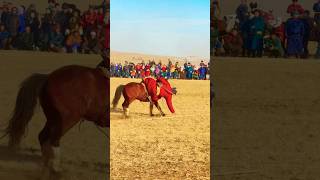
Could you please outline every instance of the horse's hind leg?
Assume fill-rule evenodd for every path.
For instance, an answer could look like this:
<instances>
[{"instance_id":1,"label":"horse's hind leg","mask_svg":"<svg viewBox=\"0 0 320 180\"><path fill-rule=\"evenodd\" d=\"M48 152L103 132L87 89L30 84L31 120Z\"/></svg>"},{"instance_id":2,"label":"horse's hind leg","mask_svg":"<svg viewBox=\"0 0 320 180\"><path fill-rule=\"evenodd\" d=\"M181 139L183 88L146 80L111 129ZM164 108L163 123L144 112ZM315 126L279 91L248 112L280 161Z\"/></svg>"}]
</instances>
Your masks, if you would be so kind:
<instances>
[{"instance_id":1,"label":"horse's hind leg","mask_svg":"<svg viewBox=\"0 0 320 180\"><path fill-rule=\"evenodd\" d=\"M150 116L154 116L153 111L153 102L150 102L150 107L149 105L150 109Z\"/></svg>"},{"instance_id":2,"label":"horse's hind leg","mask_svg":"<svg viewBox=\"0 0 320 180\"><path fill-rule=\"evenodd\" d=\"M129 117L129 105L130 105L132 101L130 101L126 99L125 100L122 105L125 117Z\"/></svg>"},{"instance_id":3,"label":"horse's hind leg","mask_svg":"<svg viewBox=\"0 0 320 180\"><path fill-rule=\"evenodd\" d=\"M43 157L44 167L43 171L42 178L43 179L53 178L52 175L57 175L57 173L61 171L60 162L60 148L59 146L60 136L56 136L57 134L57 129L55 126L51 126L47 123L39 135L39 139L41 147ZM54 178L58 179L58 176Z\"/></svg>"}]
</instances>

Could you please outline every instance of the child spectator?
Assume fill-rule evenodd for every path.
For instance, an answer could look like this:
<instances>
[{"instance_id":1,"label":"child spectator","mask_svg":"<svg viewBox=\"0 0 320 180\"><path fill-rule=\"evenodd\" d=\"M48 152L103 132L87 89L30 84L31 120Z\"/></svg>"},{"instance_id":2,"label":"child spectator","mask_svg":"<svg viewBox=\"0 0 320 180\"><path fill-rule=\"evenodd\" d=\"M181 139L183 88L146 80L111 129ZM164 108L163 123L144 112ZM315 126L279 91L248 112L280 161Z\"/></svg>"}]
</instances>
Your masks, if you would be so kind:
<instances>
[{"instance_id":1,"label":"child spectator","mask_svg":"<svg viewBox=\"0 0 320 180\"><path fill-rule=\"evenodd\" d=\"M96 32L92 31L90 34L90 35L87 39L86 37L83 45L83 46L84 53L91 54L89 53L93 53L95 54L99 53L99 40L97 38Z\"/></svg>"},{"instance_id":2,"label":"child spectator","mask_svg":"<svg viewBox=\"0 0 320 180\"><path fill-rule=\"evenodd\" d=\"M4 25L0 25L0 49L6 49L8 48L9 36L9 32L7 31L6 30Z\"/></svg>"},{"instance_id":3,"label":"child spectator","mask_svg":"<svg viewBox=\"0 0 320 180\"><path fill-rule=\"evenodd\" d=\"M75 31L68 35L68 36L66 40L66 52L71 53L78 53L80 49L82 41L80 34L78 31Z\"/></svg>"},{"instance_id":4,"label":"child spectator","mask_svg":"<svg viewBox=\"0 0 320 180\"><path fill-rule=\"evenodd\" d=\"M49 43L50 43L49 47L49 51L58 52L62 52L63 50L64 37L62 33L59 25L56 25L56 26L53 32L52 31L50 35L50 39Z\"/></svg>"},{"instance_id":5,"label":"child spectator","mask_svg":"<svg viewBox=\"0 0 320 180\"><path fill-rule=\"evenodd\" d=\"M277 58L279 57L283 57L284 55L284 51L283 46L279 37L274 33L271 36L271 49L270 47L271 52L270 56L273 57Z\"/></svg>"},{"instance_id":6,"label":"child spectator","mask_svg":"<svg viewBox=\"0 0 320 180\"><path fill-rule=\"evenodd\" d=\"M233 29L231 33L229 33L226 37L225 35L224 42L224 46L226 55L237 56L239 56L242 51L243 43L242 37L241 36L236 29Z\"/></svg>"},{"instance_id":7,"label":"child spectator","mask_svg":"<svg viewBox=\"0 0 320 180\"><path fill-rule=\"evenodd\" d=\"M17 48L20 50L33 50L34 46L33 35L32 35L30 26L28 26L25 28L25 32L23 32L23 33L19 35L17 42L18 42L17 44Z\"/></svg>"}]
</instances>

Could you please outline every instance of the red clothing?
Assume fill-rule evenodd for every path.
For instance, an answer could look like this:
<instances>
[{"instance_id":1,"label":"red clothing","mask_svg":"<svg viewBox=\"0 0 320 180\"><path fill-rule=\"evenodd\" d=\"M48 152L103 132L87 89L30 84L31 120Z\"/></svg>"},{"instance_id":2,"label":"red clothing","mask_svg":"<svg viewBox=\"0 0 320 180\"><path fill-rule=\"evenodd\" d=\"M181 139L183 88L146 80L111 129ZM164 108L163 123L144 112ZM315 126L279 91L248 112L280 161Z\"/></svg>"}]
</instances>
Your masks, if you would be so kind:
<instances>
[{"instance_id":1,"label":"red clothing","mask_svg":"<svg viewBox=\"0 0 320 180\"><path fill-rule=\"evenodd\" d=\"M87 12L85 15L85 24L88 25L86 26L95 25L97 17L97 15L98 14L94 13Z\"/></svg>"},{"instance_id":2,"label":"red clothing","mask_svg":"<svg viewBox=\"0 0 320 180\"><path fill-rule=\"evenodd\" d=\"M224 43L229 45L236 46L241 46L243 45L243 41L241 36L239 34L236 36L235 36L231 33L230 33L224 37Z\"/></svg>"},{"instance_id":3,"label":"red clothing","mask_svg":"<svg viewBox=\"0 0 320 180\"><path fill-rule=\"evenodd\" d=\"M135 67L136 70L139 71L140 71L142 67L140 66L142 65L137 64Z\"/></svg>"},{"instance_id":4,"label":"red clothing","mask_svg":"<svg viewBox=\"0 0 320 180\"><path fill-rule=\"evenodd\" d=\"M303 14L304 12L304 8L299 4L290 4L287 9L287 13L292 14L290 13L297 12L300 14Z\"/></svg>"},{"instance_id":5,"label":"red clothing","mask_svg":"<svg viewBox=\"0 0 320 180\"><path fill-rule=\"evenodd\" d=\"M166 72L167 68L164 64L161 68L162 72Z\"/></svg>"},{"instance_id":6,"label":"red clothing","mask_svg":"<svg viewBox=\"0 0 320 180\"><path fill-rule=\"evenodd\" d=\"M283 22L280 26L275 28L274 32L280 39L283 44L285 41L285 26Z\"/></svg>"},{"instance_id":7,"label":"red clothing","mask_svg":"<svg viewBox=\"0 0 320 180\"><path fill-rule=\"evenodd\" d=\"M266 22L269 23L274 20L275 20L275 18L273 14L269 12L265 12L263 16Z\"/></svg>"},{"instance_id":8,"label":"red clothing","mask_svg":"<svg viewBox=\"0 0 320 180\"><path fill-rule=\"evenodd\" d=\"M104 21L104 15L102 13L98 13L96 17L97 19L96 20L98 25L103 25Z\"/></svg>"},{"instance_id":9,"label":"red clothing","mask_svg":"<svg viewBox=\"0 0 320 180\"><path fill-rule=\"evenodd\" d=\"M147 77L151 75L150 66L148 63L145 67L145 76Z\"/></svg>"},{"instance_id":10,"label":"red clothing","mask_svg":"<svg viewBox=\"0 0 320 180\"><path fill-rule=\"evenodd\" d=\"M158 103L157 101L162 97L164 97L166 101L168 107L171 112L174 113L175 111L172 104L172 94L167 91L172 89L169 83L166 79L161 77L157 79L157 80L151 77L148 77L143 80L149 95L150 96L153 103ZM160 89L160 93L161 94L157 95L157 82L161 82L162 83L162 87Z\"/></svg>"},{"instance_id":11,"label":"red clothing","mask_svg":"<svg viewBox=\"0 0 320 180\"><path fill-rule=\"evenodd\" d=\"M106 27L105 40L105 47L106 49L110 49L110 23L108 23Z\"/></svg>"}]
</instances>

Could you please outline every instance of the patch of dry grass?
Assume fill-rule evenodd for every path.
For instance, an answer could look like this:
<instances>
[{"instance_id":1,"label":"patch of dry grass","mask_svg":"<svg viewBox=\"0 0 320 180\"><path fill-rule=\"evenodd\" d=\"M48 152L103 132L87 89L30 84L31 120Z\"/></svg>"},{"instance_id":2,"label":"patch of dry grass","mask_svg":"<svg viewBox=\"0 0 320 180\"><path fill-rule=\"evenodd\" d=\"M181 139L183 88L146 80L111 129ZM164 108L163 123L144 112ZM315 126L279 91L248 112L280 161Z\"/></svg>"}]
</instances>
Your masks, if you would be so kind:
<instances>
[{"instance_id":1,"label":"patch of dry grass","mask_svg":"<svg viewBox=\"0 0 320 180\"><path fill-rule=\"evenodd\" d=\"M136 101L131 104L130 109L130 119L124 119L122 111L111 112L111 129L110 134L111 142L110 146L111 162L111 175L112 179L131 179L135 178L140 179L209 179L210 173L210 126L209 81L200 81L170 80L172 86L177 87L178 93L173 99L173 103L176 110L176 114L170 114L164 100L159 102L167 117L149 117L149 104ZM111 101L114 96L115 89L118 85L141 80L111 78ZM124 98L120 98L119 109ZM154 108L154 113L159 114L158 110Z\"/></svg>"}]
</instances>

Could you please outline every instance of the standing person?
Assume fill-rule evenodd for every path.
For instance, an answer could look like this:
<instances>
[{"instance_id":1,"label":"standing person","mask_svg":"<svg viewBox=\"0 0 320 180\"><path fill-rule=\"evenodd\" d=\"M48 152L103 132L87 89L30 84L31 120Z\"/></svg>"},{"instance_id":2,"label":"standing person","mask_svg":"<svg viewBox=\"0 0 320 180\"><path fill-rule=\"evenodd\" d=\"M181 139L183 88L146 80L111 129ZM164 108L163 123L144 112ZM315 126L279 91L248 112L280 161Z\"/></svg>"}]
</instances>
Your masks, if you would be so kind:
<instances>
[{"instance_id":1,"label":"standing person","mask_svg":"<svg viewBox=\"0 0 320 180\"><path fill-rule=\"evenodd\" d=\"M249 9L247 2L247 0L241 0L241 2L239 6L237 7L236 12L237 18L239 21L240 28L242 26L245 21L246 20L248 19Z\"/></svg>"},{"instance_id":2,"label":"standing person","mask_svg":"<svg viewBox=\"0 0 320 180\"><path fill-rule=\"evenodd\" d=\"M250 46L251 42L250 31L250 26L251 20L249 17L243 24L240 28L240 31L242 39L243 44L242 49L242 56L245 57L250 55Z\"/></svg>"},{"instance_id":3,"label":"standing person","mask_svg":"<svg viewBox=\"0 0 320 180\"><path fill-rule=\"evenodd\" d=\"M30 17L25 20L27 20L26 23L27 26L30 26L31 30L31 31L33 35L35 46L39 47L39 41L40 31L39 27L40 25L40 21L38 17L36 12L32 11L30 14Z\"/></svg>"},{"instance_id":4,"label":"standing person","mask_svg":"<svg viewBox=\"0 0 320 180\"><path fill-rule=\"evenodd\" d=\"M310 34L311 36L311 32L313 28L313 22L314 24L313 18L310 17L310 11L306 10L303 15L302 19L303 25L304 23L304 27L305 31L304 29L303 44L303 50L304 48L303 56L304 58L308 58L309 56L309 47L308 49Z\"/></svg>"},{"instance_id":5,"label":"standing person","mask_svg":"<svg viewBox=\"0 0 320 180\"><path fill-rule=\"evenodd\" d=\"M211 3L212 3L211 8L212 6L212 11L211 12L213 13L213 17L218 18L220 15L220 5L219 0L212 0Z\"/></svg>"},{"instance_id":6,"label":"standing person","mask_svg":"<svg viewBox=\"0 0 320 180\"><path fill-rule=\"evenodd\" d=\"M164 77L165 79L167 72L167 67L164 63L161 67L161 73L162 71L161 76L162 77Z\"/></svg>"},{"instance_id":7,"label":"standing person","mask_svg":"<svg viewBox=\"0 0 320 180\"><path fill-rule=\"evenodd\" d=\"M0 49L6 49L8 48L9 36L10 35L8 31L6 30L4 25L0 24Z\"/></svg>"},{"instance_id":8,"label":"standing person","mask_svg":"<svg viewBox=\"0 0 320 180\"><path fill-rule=\"evenodd\" d=\"M6 25L7 19L9 16L9 11L8 7L5 6L5 8L4 6L1 14L1 17L0 24L4 24L6 29L8 27Z\"/></svg>"},{"instance_id":9,"label":"standing person","mask_svg":"<svg viewBox=\"0 0 320 180\"><path fill-rule=\"evenodd\" d=\"M26 20L25 7L23 6L19 6L18 11L19 20L18 33L21 33L25 31L26 25Z\"/></svg>"},{"instance_id":10,"label":"standing person","mask_svg":"<svg viewBox=\"0 0 320 180\"><path fill-rule=\"evenodd\" d=\"M254 16L251 21L250 26L250 39L251 43L250 48L250 54L253 58L254 57L257 55L258 57L262 57L263 47L263 36L265 25L264 20L261 16L261 14L260 10L255 10L254 12Z\"/></svg>"},{"instance_id":11,"label":"standing person","mask_svg":"<svg viewBox=\"0 0 320 180\"><path fill-rule=\"evenodd\" d=\"M56 25L57 23L60 27L61 32L64 34L66 29L67 29L66 23L64 22L67 22L65 13L64 12L62 9L60 4L56 4L55 7L55 13L53 19L54 17L54 21Z\"/></svg>"},{"instance_id":12,"label":"standing person","mask_svg":"<svg viewBox=\"0 0 320 180\"><path fill-rule=\"evenodd\" d=\"M15 48L16 44L15 43L18 33L19 18L17 10L17 8L12 6L11 11L7 19L6 25L8 32L9 30L10 36L10 49L11 49Z\"/></svg>"},{"instance_id":13,"label":"standing person","mask_svg":"<svg viewBox=\"0 0 320 180\"><path fill-rule=\"evenodd\" d=\"M287 56L296 56L297 58L301 56L303 52L303 37L305 33L304 24L300 18L299 17L299 13L297 12L293 12L291 16L292 16L286 23L286 30L287 44L286 42L287 50Z\"/></svg>"},{"instance_id":14,"label":"standing person","mask_svg":"<svg viewBox=\"0 0 320 180\"><path fill-rule=\"evenodd\" d=\"M320 0L319 0L315 3L314 3L313 7L314 15L314 19L318 27L319 25L320 27Z\"/></svg>"},{"instance_id":15,"label":"standing person","mask_svg":"<svg viewBox=\"0 0 320 180\"><path fill-rule=\"evenodd\" d=\"M151 69L150 71L151 68L150 63L147 63L145 66L145 75L146 77L150 77L151 73Z\"/></svg>"},{"instance_id":16,"label":"standing person","mask_svg":"<svg viewBox=\"0 0 320 180\"><path fill-rule=\"evenodd\" d=\"M298 0L292 0L292 3L288 6L287 11L288 14L291 14L295 12L299 14L300 15L302 15L304 13L304 9L298 2Z\"/></svg>"},{"instance_id":17,"label":"standing person","mask_svg":"<svg viewBox=\"0 0 320 180\"><path fill-rule=\"evenodd\" d=\"M186 78L188 79L192 79L193 75L194 68L192 66L190 62L189 62L186 67Z\"/></svg>"},{"instance_id":18,"label":"standing person","mask_svg":"<svg viewBox=\"0 0 320 180\"><path fill-rule=\"evenodd\" d=\"M313 7L314 15L314 20L316 24L316 25L315 29L316 27L315 33L316 31L316 37L318 42L317 49L315 57L318 59L320 58L320 37L319 39L320 33L320 0L319 0L315 3L314 3Z\"/></svg>"},{"instance_id":19,"label":"standing person","mask_svg":"<svg viewBox=\"0 0 320 180\"><path fill-rule=\"evenodd\" d=\"M200 68L198 70L199 74L199 78L200 80L204 80L205 78L206 71L205 73L206 70L204 64L200 64Z\"/></svg>"}]
</instances>

